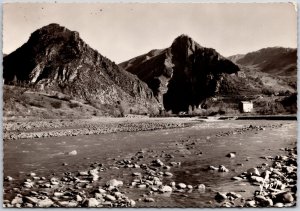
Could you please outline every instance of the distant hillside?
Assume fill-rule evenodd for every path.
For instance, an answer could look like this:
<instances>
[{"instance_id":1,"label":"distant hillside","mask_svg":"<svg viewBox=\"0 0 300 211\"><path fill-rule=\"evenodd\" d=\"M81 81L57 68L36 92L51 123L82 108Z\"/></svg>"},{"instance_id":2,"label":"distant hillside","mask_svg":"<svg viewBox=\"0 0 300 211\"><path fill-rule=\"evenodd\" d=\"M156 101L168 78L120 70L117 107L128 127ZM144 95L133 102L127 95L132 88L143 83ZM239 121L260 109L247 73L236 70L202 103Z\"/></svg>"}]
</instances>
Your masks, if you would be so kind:
<instances>
[{"instance_id":1,"label":"distant hillside","mask_svg":"<svg viewBox=\"0 0 300 211\"><path fill-rule=\"evenodd\" d=\"M103 56L95 50L90 47L79 37L79 33L68 29L57 24L50 24L32 33L28 41L14 52L4 57L3 68L3 73L5 84L25 85L43 91L54 91L61 92L75 98L86 100L91 102L95 102L100 105L111 105L112 110L117 105L124 103L128 109L148 112L157 109L159 105L152 92L145 83L141 81L135 76L121 69L113 62Z\"/></svg>"},{"instance_id":2,"label":"distant hillside","mask_svg":"<svg viewBox=\"0 0 300 211\"><path fill-rule=\"evenodd\" d=\"M177 37L169 48L158 50L153 50L148 53L119 64L119 66L132 73L137 75L140 79L147 83L159 101L162 102L166 110L171 110L176 113L188 110L190 106L197 107L208 98L221 91L219 88L222 81L225 75L236 73L239 71L238 66L218 53L214 49L202 47L191 38L186 35L182 35Z\"/></svg>"},{"instance_id":3,"label":"distant hillside","mask_svg":"<svg viewBox=\"0 0 300 211\"><path fill-rule=\"evenodd\" d=\"M267 73L280 76L297 76L297 49L290 48L276 47L271 47L269 48L264 48L260 50L242 55L238 55L230 56L229 59L238 64L245 66L256 68L256 70Z\"/></svg>"}]
</instances>

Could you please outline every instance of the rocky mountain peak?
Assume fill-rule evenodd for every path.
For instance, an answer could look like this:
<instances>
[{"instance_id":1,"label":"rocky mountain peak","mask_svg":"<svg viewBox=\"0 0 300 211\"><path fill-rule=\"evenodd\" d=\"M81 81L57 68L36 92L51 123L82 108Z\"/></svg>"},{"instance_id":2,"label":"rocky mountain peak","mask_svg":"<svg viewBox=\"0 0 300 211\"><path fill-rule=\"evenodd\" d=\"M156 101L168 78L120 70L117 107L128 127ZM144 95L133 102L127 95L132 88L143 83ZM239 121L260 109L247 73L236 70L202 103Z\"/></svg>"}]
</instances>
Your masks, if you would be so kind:
<instances>
[{"instance_id":1,"label":"rocky mountain peak","mask_svg":"<svg viewBox=\"0 0 300 211\"><path fill-rule=\"evenodd\" d=\"M15 51L4 58L3 65L4 66L3 73L5 83L10 84L16 80L24 84L29 84L44 89L62 92L76 97L88 100L95 100L102 104L107 104L112 105L124 100L133 106L139 105L146 109L153 105L154 107L158 106L156 101L153 97L152 91L142 82L135 76L121 69L114 63L89 46L79 37L79 33L68 29L58 24L50 24L39 29L32 33L28 41Z\"/></svg>"},{"instance_id":2,"label":"rocky mountain peak","mask_svg":"<svg viewBox=\"0 0 300 211\"><path fill-rule=\"evenodd\" d=\"M183 34L179 36L172 42L171 49L174 55L178 54L179 57L187 57L194 53L197 48L201 48L201 46L197 43L190 37L187 35Z\"/></svg>"},{"instance_id":3,"label":"rocky mountain peak","mask_svg":"<svg viewBox=\"0 0 300 211\"><path fill-rule=\"evenodd\" d=\"M35 39L40 38L38 39L45 38L46 35L47 37L48 38L63 38L66 40L67 40L73 37L79 38L79 33L75 31L72 31L56 23L52 23L50 24L45 26L39 29L32 33L30 39Z\"/></svg>"},{"instance_id":4,"label":"rocky mountain peak","mask_svg":"<svg viewBox=\"0 0 300 211\"><path fill-rule=\"evenodd\" d=\"M176 38L173 42L170 47L160 51L154 56L149 53L122 63L119 65L128 71L137 75L141 80L145 81L152 90L154 94L163 105L166 110L171 110L176 113L188 110L189 106L197 107L208 97L213 96L219 92L219 87L222 80L222 74L229 74L239 72L239 67L232 62L222 56L215 50L211 48L206 48L201 46L190 37L183 34Z\"/></svg>"}]
</instances>

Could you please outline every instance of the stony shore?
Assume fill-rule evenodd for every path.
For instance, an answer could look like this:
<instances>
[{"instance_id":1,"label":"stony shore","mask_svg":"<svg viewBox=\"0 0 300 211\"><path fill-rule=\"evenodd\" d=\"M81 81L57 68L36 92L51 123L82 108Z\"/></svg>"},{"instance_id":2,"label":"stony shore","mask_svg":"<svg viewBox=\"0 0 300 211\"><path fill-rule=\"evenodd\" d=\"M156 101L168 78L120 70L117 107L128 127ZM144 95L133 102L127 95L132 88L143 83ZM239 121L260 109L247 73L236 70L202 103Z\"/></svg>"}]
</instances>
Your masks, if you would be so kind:
<instances>
[{"instance_id":1,"label":"stony shore","mask_svg":"<svg viewBox=\"0 0 300 211\"><path fill-rule=\"evenodd\" d=\"M4 140L30 139L35 138L55 137L68 136L88 135L99 134L103 134L121 132L129 132L146 131L164 129L183 127L190 125L190 120L184 122L180 122L171 118L166 120L167 119L159 120L153 120L149 118L145 120L141 119L131 122L121 119L121 121L117 121L120 120L116 118L111 121L106 119L98 121L89 119L79 120L50 120L22 122L4 122L4 134L3 136Z\"/></svg>"},{"instance_id":2,"label":"stony shore","mask_svg":"<svg viewBox=\"0 0 300 211\"><path fill-rule=\"evenodd\" d=\"M263 163L263 165L251 168L242 174L232 178L234 180L242 181L246 181L250 182L254 186L259 186L259 190L254 192L253 197L246 199L239 194L231 192L223 193L218 192L215 197L216 201L221 202L221 207L236 207L236 201L239 200L238 207L291 207L296 205L297 179L297 147L294 148L286 148L280 150L288 152L288 155L281 155L262 157L262 159L268 160L272 160L273 164L269 167L267 163Z\"/></svg>"},{"instance_id":3,"label":"stony shore","mask_svg":"<svg viewBox=\"0 0 300 211\"><path fill-rule=\"evenodd\" d=\"M173 181L167 183L173 176L172 169L181 167L181 162L173 162L165 163L158 158L149 163L142 163L145 152L139 150L131 160L124 159L116 161L114 165L110 166L105 166L101 163L93 163L90 168L83 171L73 172L65 172L63 177L41 177L34 172L28 173L28 178L17 188L12 189L15 194L10 200L4 200L4 207L134 207L138 202L151 203L155 202L154 196L161 194L166 195L170 195L175 192L183 193L190 193L194 191L201 191L205 192L206 186L203 184L194 185L187 184L183 181L177 183ZM216 203L221 207L288 207L295 206L296 199L297 159L297 150L286 148L287 155L280 155L264 158L273 160L273 165L269 167L267 165L250 168L242 174L231 179L241 181L245 180L249 181L252 185L260 187L260 191L255 191L253 197L249 198L244 198L241 194L233 192L218 192L215 197ZM104 182L99 182L103 173L112 169L117 170L124 169L130 169L132 178L129 183L116 179L111 179ZM144 194L136 201L126 196L127 188L141 190ZM15 179L6 175L5 180L6 184L11 182ZM224 166L219 166L219 172L226 172Z\"/></svg>"}]
</instances>

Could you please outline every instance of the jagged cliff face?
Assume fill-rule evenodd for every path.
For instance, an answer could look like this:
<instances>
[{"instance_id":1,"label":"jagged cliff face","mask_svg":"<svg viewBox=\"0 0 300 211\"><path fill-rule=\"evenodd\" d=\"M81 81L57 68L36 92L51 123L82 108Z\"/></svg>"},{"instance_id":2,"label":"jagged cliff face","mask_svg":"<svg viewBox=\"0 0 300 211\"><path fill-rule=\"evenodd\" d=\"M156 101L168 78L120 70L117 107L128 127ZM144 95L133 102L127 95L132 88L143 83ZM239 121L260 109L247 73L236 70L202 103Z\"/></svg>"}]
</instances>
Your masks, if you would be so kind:
<instances>
[{"instance_id":1,"label":"jagged cliff face","mask_svg":"<svg viewBox=\"0 0 300 211\"><path fill-rule=\"evenodd\" d=\"M166 110L171 110L176 113L182 111L187 111L190 106L197 107L207 98L219 93L220 92L219 88L223 78L227 74L237 73L239 70L238 66L233 63L219 54L213 49L209 48L205 48L201 46L186 35L182 35L175 39L171 46L167 49L150 51L149 53L132 59L119 65L126 70L137 75L141 80L145 81L152 90L154 94L160 102L162 102Z\"/></svg>"},{"instance_id":2,"label":"jagged cliff face","mask_svg":"<svg viewBox=\"0 0 300 211\"><path fill-rule=\"evenodd\" d=\"M4 67L3 72L5 83L9 84L14 80L35 86L46 88L52 90L57 90L84 99L93 99L105 104L114 104L121 101L125 101L131 104L138 104L144 107L158 107L158 103L154 97L152 92L145 83L140 81L137 77L123 70L113 62L106 58L90 47L80 38L78 32L71 31L56 24L51 24L34 32L26 43L14 52L5 57L3 63Z\"/></svg>"}]
</instances>

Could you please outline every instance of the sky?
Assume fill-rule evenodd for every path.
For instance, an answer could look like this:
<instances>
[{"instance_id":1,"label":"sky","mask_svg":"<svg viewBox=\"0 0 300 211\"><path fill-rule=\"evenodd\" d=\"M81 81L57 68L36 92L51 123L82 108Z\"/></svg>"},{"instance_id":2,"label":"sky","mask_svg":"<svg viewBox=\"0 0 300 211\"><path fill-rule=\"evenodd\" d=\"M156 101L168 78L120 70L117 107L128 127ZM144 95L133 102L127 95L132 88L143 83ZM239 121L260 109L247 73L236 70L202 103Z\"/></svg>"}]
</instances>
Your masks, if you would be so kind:
<instances>
[{"instance_id":1,"label":"sky","mask_svg":"<svg viewBox=\"0 0 300 211\"><path fill-rule=\"evenodd\" d=\"M40 28L51 23L57 23L79 33L81 38L93 48L113 61L119 63L148 52L153 49L162 49L170 46L175 38L182 34L188 35L201 45L215 49L224 56L243 54L266 47L283 46L297 48L297 13L292 3L268 3L260 4L250 3L202 4L198 3L190 4L179 3L175 4L158 3L154 4L128 3L116 3L112 4L104 3L51 3L8 3L3 5L3 53L11 53L27 41L31 33Z\"/></svg>"}]
</instances>

